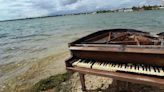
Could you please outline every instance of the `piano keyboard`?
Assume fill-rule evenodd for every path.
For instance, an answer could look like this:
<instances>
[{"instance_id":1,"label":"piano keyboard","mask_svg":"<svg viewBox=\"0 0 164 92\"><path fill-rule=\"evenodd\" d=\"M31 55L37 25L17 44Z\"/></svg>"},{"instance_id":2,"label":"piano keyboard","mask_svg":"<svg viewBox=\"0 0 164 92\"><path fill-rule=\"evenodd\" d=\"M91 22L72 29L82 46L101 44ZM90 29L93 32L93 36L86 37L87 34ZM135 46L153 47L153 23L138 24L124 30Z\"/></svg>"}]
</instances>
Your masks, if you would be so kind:
<instances>
[{"instance_id":1,"label":"piano keyboard","mask_svg":"<svg viewBox=\"0 0 164 92\"><path fill-rule=\"evenodd\" d=\"M99 62L91 60L79 60L72 63L73 66L82 67L95 69L109 71L116 71L114 72L119 71L130 72L142 74L154 75L159 76L164 76L164 68L160 67L148 66L149 65L137 64L119 64L107 62Z\"/></svg>"}]
</instances>

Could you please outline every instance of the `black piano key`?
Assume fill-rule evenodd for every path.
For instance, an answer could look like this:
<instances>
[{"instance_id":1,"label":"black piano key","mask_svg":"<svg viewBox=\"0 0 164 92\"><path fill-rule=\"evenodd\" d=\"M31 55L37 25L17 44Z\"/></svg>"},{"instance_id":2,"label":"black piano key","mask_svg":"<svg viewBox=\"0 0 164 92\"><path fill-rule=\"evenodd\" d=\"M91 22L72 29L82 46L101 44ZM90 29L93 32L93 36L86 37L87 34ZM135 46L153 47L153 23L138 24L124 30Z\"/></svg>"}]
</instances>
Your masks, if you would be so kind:
<instances>
[{"instance_id":1,"label":"black piano key","mask_svg":"<svg viewBox=\"0 0 164 92\"><path fill-rule=\"evenodd\" d=\"M153 66L154 72L156 72L156 68L154 67Z\"/></svg>"},{"instance_id":2,"label":"black piano key","mask_svg":"<svg viewBox=\"0 0 164 92\"><path fill-rule=\"evenodd\" d=\"M145 70L148 71L147 65L146 67L145 65Z\"/></svg>"},{"instance_id":3,"label":"black piano key","mask_svg":"<svg viewBox=\"0 0 164 92\"><path fill-rule=\"evenodd\" d=\"M138 68L136 67L138 66L134 65L135 70Z\"/></svg>"},{"instance_id":4,"label":"black piano key","mask_svg":"<svg viewBox=\"0 0 164 92\"><path fill-rule=\"evenodd\" d=\"M130 69L132 69L133 65L130 65Z\"/></svg>"},{"instance_id":5,"label":"black piano key","mask_svg":"<svg viewBox=\"0 0 164 92\"><path fill-rule=\"evenodd\" d=\"M91 67L89 68L93 68L92 67L96 62L97 61L92 61Z\"/></svg>"},{"instance_id":6,"label":"black piano key","mask_svg":"<svg viewBox=\"0 0 164 92\"><path fill-rule=\"evenodd\" d=\"M102 62L100 62L100 65L104 63Z\"/></svg>"},{"instance_id":7,"label":"black piano key","mask_svg":"<svg viewBox=\"0 0 164 92\"><path fill-rule=\"evenodd\" d=\"M107 62L104 62L105 67L107 64Z\"/></svg>"},{"instance_id":8,"label":"black piano key","mask_svg":"<svg viewBox=\"0 0 164 92\"><path fill-rule=\"evenodd\" d=\"M156 67L157 72L161 73L160 72L160 71L158 67Z\"/></svg>"},{"instance_id":9,"label":"black piano key","mask_svg":"<svg viewBox=\"0 0 164 92\"><path fill-rule=\"evenodd\" d=\"M99 65L104 65L104 62L103 62Z\"/></svg>"},{"instance_id":10,"label":"black piano key","mask_svg":"<svg viewBox=\"0 0 164 92\"><path fill-rule=\"evenodd\" d=\"M137 65L137 69L139 70L139 65Z\"/></svg>"},{"instance_id":11,"label":"black piano key","mask_svg":"<svg viewBox=\"0 0 164 92\"><path fill-rule=\"evenodd\" d=\"M119 64L119 67L122 68L122 64Z\"/></svg>"},{"instance_id":12,"label":"black piano key","mask_svg":"<svg viewBox=\"0 0 164 92\"><path fill-rule=\"evenodd\" d=\"M151 71L150 66L148 66L148 70Z\"/></svg>"},{"instance_id":13,"label":"black piano key","mask_svg":"<svg viewBox=\"0 0 164 92\"><path fill-rule=\"evenodd\" d=\"M120 67L121 69L122 67L122 63Z\"/></svg>"},{"instance_id":14,"label":"black piano key","mask_svg":"<svg viewBox=\"0 0 164 92\"><path fill-rule=\"evenodd\" d=\"M103 65L104 67L106 64L106 62L104 62Z\"/></svg>"},{"instance_id":15,"label":"black piano key","mask_svg":"<svg viewBox=\"0 0 164 92\"><path fill-rule=\"evenodd\" d=\"M91 60L86 60L83 62L88 64L90 61Z\"/></svg>"},{"instance_id":16,"label":"black piano key","mask_svg":"<svg viewBox=\"0 0 164 92\"><path fill-rule=\"evenodd\" d=\"M164 73L164 68L162 67L161 67L163 71Z\"/></svg>"},{"instance_id":17,"label":"black piano key","mask_svg":"<svg viewBox=\"0 0 164 92\"><path fill-rule=\"evenodd\" d=\"M164 72L164 68L162 67L163 72Z\"/></svg>"},{"instance_id":18,"label":"black piano key","mask_svg":"<svg viewBox=\"0 0 164 92\"><path fill-rule=\"evenodd\" d=\"M144 66L142 65L143 72L145 70Z\"/></svg>"},{"instance_id":19,"label":"black piano key","mask_svg":"<svg viewBox=\"0 0 164 92\"><path fill-rule=\"evenodd\" d=\"M105 66L105 62L104 61L102 65Z\"/></svg>"},{"instance_id":20,"label":"black piano key","mask_svg":"<svg viewBox=\"0 0 164 92\"><path fill-rule=\"evenodd\" d=\"M127 67L127 63L125 66L125 70Z\"/></svg>"},{"instance_id":21,"label":"black piano key","mask_svg":"<svg viewBox=\"0 0 164 92\"><path fill-rule=\"evenodd\" d=\"M106 66L107 65L110 63L106 62Z\"/></svg>"},{"instance_id":22,"label":"black piano key","mask_svg":"<svg viewBox=\"0 0 164 92\"><path fill-rule=\"evenodd\" d=\"M120 64L117 64L119 69L120 65Z\"/></svg>"},{"instance_id":23,"label":"black piano key","mask_svg":"<svg viewBox=\"0 0 164 92\"><path fill-rule=\"evenodd\" d=\"M106 64L108 63L104 62L104 66L108 65Z\"/></svg>"}]
</instances>

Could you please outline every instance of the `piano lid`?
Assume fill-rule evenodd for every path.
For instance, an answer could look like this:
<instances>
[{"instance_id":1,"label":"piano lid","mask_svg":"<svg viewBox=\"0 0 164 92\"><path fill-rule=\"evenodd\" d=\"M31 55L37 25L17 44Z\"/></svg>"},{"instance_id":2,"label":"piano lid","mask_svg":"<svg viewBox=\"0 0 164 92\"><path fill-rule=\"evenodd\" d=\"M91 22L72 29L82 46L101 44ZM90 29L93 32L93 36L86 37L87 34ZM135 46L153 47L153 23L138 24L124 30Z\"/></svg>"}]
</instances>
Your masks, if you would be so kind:
<instances>
[{"instance_id":1,"label":"piano lid","mask_svg":"<svg viewBox=\"0 0 164 92\"><path fill-rule=\"evenodd\" d=\"M163 36L164 36L164 32L162 32L156 35Z\"/></svg>"},{"instance_id":2,"label":"piano lid","mask_svg":"<svg viewBox=\"0 0 164 92\"><path fill-rule=\"evenodd\" d=\"M104 43L104 45L108 44L119 45L135 45L139 46L144 45L150 45L161 46L161 39L160 41L158 37L151 36L149 32L145 32L137 30L131 29L110 29L106 30L102 30L91 34L77 40L71 43L70 42L70 47L71 45L73 46L77 44L99 44L103 45Z\"/></svg>"}]
</instances>

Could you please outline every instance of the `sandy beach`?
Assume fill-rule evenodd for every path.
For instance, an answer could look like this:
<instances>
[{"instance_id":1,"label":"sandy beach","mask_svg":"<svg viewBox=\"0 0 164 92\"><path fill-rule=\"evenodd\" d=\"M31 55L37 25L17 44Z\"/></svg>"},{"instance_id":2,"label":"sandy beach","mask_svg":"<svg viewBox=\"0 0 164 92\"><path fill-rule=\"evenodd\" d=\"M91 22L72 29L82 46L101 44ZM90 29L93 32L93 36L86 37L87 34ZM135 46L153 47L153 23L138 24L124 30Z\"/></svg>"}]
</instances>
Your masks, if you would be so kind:
<instances>
[{"instance_id":1,"label":"sandy beach","mask_svg":"<svg viewBox=\"0 0 164 92\"><path fill-rule=\"evenodd\" d=\"M7 80L3 81L6 83L4 84L6 85L2 86L1 91L8 92L24 92L22 91L29 92L26 90L29 90L32 85L33 85L41 79L46 78L49 76L57 74L61 74L65 72L66 72L65 67L65 65L63 61L69 56L68 53L69 52L64 52L60 53L56 58L56 55L53 55L42 59L37 61L34 63L28 63L30 67L25 72L21 72L20 74L15 75L11 78Z\"/></svg>"}]
</instances>

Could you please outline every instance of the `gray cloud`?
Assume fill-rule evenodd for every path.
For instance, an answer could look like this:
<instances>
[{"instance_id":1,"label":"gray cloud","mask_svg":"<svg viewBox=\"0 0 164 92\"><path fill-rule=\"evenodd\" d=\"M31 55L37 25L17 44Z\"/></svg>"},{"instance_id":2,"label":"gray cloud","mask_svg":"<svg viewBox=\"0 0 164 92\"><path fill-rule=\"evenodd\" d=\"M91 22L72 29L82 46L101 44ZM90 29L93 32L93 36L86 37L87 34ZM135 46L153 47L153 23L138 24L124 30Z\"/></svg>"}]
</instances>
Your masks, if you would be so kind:
<instances>
[{"instance_id":1,"label":"gray cloud","mask_svg":"<svg viewBox=\"0 0 164 92\"><path fill-rule=\"evenodd\" d=\"M4 20L21 18L30 17L45 16L62 14L66 14L84 12L88 12L98 10L111 9L126 8L134 6L153 5L157 5L162 4L162 2L163 0L0 0L0 20Z\"/></svg>"}]
</instances>

